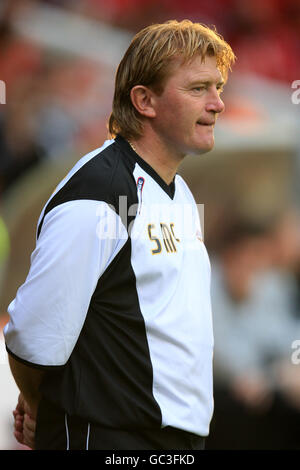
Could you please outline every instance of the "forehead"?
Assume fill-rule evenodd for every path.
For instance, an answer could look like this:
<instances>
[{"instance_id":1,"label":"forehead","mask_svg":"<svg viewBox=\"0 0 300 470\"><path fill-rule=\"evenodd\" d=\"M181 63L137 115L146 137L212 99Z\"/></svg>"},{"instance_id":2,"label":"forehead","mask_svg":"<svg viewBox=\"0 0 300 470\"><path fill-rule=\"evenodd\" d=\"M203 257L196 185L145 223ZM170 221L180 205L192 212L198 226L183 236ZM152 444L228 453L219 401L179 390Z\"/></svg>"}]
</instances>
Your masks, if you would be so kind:
<instances>
[{"instance_id":1,"label":"forehead","mask_svg":"<svg viewBox=\"0 0 300 470\"><path fill-rule=\"evenodd\" d=\"M213 56L205 56L204 61L200 55L198 55L187 61L182 61L182 59L175 59L172 65L171 70L168 81L177 82L183 81L187 82L191 81L191 82L199 80L212 81L218 83L223 80L222 75L220 71L217 66L217 59Z\"/></svg>"}]
</instances>

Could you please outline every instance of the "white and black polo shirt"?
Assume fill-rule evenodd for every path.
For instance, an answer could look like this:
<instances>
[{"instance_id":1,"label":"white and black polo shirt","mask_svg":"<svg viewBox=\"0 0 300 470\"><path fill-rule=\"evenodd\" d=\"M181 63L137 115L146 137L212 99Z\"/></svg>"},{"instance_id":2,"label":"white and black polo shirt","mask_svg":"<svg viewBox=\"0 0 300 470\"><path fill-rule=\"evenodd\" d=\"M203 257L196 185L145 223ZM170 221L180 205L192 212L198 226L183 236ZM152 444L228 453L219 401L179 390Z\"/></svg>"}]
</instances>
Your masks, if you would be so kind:
<instances>
[{"instance_id":1,"label":"white and black polo shirt","mask_svg":"<svg viewBox=\"0 0 300 470\"><path fill-rule=\"evenodd\" d=\"M130 146L120 135L114 140L106 141L103 147L84 156L60 183L44 207L38 223L36 247L31 256L31 266L27 278L8 308L10 320L4 329L7 349L10 354L29 365L46 369L41 389L43 397L66 412L107 427L122 429L155 428L171 426L204 436L208 434L213 409L212 386L212 362L213 340L210 295L210 264L202 238L197 208L192 195L182 178L178 174L169 187L160 177Z\"/></svg>"}]
</instances>

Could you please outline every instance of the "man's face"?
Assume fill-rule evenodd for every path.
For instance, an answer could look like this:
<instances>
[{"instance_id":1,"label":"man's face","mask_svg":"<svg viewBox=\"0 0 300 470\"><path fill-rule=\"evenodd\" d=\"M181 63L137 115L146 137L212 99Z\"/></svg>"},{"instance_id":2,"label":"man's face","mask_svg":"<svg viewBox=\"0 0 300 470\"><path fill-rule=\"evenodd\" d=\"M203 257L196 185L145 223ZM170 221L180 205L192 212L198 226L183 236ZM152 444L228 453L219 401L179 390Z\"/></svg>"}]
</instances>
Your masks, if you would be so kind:
<instances>
[{"instance_id":1,"label":"man's face","mask_svg":"<svg viewBox=\"0 0 300 470\"><path fill-rule=\"evenodd\" d=\"M174 67L173 72L167 80L162 95L154 95L154 107L156 114L152 122L153 128L169 150L180 157L187 154L199 154L204 153L212 149L214 144L214 125L218 114L224 110L224 104L220 98L223 82L223 78L217 66L215 57L206 56L205 61L201 62L201 57L197 56L189 62L183 64L178 60Z\"/></svg>"}]
</instances>

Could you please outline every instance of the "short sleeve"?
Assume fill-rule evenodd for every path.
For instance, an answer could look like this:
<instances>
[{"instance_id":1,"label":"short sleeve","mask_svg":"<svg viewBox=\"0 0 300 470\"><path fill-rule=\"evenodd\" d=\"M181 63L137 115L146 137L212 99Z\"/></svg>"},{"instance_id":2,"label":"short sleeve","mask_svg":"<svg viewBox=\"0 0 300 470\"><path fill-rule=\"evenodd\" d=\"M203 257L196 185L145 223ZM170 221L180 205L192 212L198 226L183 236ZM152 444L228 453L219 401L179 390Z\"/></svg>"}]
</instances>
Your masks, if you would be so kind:
<instances>
[{"instance_id":1,"label":"short sleeve","mask_svg":"<svg viewBox=\"0 0 300 470\"><path fill-rule=\"evenodd\" d=\"M85 320L93 293L101 276L114 258L124 245L128 237L127 232L116 212L105 202L90 200L77 200L63 203L55 207L45 216L40 234L31 257L30 269L25 282L18 290L15 298L8 307L9 321L4 330L6 346L9 353L32 366L61 366L66 363L75 345Z\"/></svg>"}]
</instances>

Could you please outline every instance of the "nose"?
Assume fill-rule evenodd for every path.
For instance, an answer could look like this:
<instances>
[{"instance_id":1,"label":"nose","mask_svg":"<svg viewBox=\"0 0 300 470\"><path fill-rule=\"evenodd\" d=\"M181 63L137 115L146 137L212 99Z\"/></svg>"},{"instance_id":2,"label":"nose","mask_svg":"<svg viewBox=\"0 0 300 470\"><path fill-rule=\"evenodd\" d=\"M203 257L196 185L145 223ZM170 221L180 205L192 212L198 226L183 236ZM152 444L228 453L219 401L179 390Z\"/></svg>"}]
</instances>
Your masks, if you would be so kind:
<instances>
[{"instance_id":1,"label":"nose","mask_svg":"<svg viewBox=\"0 0 300 470\"><path fill-rule=\"evenodd\" d=\"M225 105L220 96L217 90L214 90L209 96L209 98L206 105L206 111L211 112L218 113L222 113L225 109Z\"/></svg>"}]
</instances>

